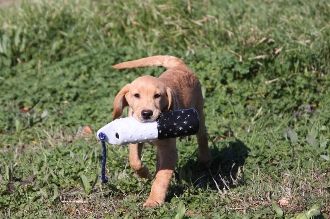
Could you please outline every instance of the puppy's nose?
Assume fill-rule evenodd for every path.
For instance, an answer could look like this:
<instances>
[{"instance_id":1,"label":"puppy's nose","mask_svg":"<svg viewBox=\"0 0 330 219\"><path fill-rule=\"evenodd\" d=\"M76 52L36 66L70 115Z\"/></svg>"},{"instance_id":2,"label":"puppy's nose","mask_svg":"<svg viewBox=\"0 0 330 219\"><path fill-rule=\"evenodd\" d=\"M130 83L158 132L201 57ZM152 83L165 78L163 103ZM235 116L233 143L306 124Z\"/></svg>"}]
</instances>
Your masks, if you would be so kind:
<instances>
[{"instance_id":1,"label":"puppy's nose","mask_svg":"<svg viewBox=\"0 0 330 219\"><path fill-rule=\"evenodd\" d=\"M145 118L146 120L151 118L152 114L153 116L153 111L151 110L143 110L142 109L141 114L144 120Z\"/></svg>"}]
</instances>

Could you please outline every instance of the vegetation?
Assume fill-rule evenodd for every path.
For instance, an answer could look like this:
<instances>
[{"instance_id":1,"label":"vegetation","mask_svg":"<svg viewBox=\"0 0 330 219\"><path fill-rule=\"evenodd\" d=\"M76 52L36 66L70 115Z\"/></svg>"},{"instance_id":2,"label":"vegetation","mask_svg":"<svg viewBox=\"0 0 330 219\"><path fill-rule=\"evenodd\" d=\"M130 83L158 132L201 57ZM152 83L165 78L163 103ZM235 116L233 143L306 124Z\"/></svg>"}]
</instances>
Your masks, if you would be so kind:
<instances>
[{"instance_id":1,"label":"vegetation","mask_svg":"<svg viewBox=\"0 0 330 219\"><path fill-rule=\"evenodd\" d=\"M68 1L63 0L46 2L26 1L18 5L0 8L0 218L17 217L39 218L47 217L204 218L327 218L330 214L330 16L330 2L322 0L265 1L261 0L241 1L189 1L159 1L98 1L86 0ZM126 147L108 146L108 168L109 183L102 185L99 180L101 148L94 135L96 130L111 120L111 110L113 97L122 86L143 74L159 75L164 69L156 68L116 71L110 66L121 61L139 58L157 54L170 54L183 58L199 77L203 85L209 138L214 160L209 170L200 169L196 160L196 138L181 139L178 145L180 158L172 185L165 204L157 209L143 209L142 204L150 190L151 182L136 178L129 167ZM150 146L145 149L143 159L151 169L155 166L155 150Z\"/></svg>"}]
</instances>

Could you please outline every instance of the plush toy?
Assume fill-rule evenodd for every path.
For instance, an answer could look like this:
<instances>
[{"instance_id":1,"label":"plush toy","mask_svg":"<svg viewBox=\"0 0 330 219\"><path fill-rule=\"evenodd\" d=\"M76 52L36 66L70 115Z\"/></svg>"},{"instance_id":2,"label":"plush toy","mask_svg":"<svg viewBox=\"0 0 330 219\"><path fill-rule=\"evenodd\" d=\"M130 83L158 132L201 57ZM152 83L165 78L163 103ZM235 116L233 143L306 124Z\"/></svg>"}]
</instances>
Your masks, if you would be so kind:
<instances>
[{"instance_id":1,"label":"plush toy","mask_svg":"<svg viewBox=\"0 0 330 219\"><path fill-rule=\"evenodd\" d=\"M107 182L107 179L105 175L106 153L105 141L111 144L120 145L130 143L136 143L149 142L158 139L172 138L191 135L197 133L199 129L199 121L198 112L192 108L190 109L183 109L162 113L157 121L144 123L139 121L132 117L121 118L113 121L98 130L97 135L102 144L102 163L101 178L102 182Z\"/></svg>"}]
</instances>

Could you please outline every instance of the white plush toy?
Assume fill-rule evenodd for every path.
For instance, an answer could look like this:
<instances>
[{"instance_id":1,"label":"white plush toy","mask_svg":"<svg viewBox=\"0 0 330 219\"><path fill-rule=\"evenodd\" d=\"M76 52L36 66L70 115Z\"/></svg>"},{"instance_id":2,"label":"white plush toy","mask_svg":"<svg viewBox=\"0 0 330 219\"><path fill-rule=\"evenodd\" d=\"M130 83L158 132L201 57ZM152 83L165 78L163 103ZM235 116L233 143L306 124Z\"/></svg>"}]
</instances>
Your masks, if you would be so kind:
<instances>
[{"instance_id":1,"label":"white plush toy","mask_svg":"<svg viewBox=\"0 0 330 219\"><path fill-rule=\"evenodd\" d=\"M105 141L111 144L119 145L129 143L136 143L148 140L152 140L157 139L158 135L157 126L157 122L149 122L143 123L139 121L132 117L123 118L117 119L106 125L97 132L97 136L99 137L100 141L104 133Z\"/></svg>"},{"instance_id":2,"label":"white plush toy","mask_svg":"<svg viewBox=\"0 0 330 219\"><path fill-rule=\"evenodd\" d=\"M106 156L106 146L105 142L118 145L122 144L133 143L146 142L158 139L171 138L196 134L199 129L199 119L198 112L192 108L190 109L185 109L166 112L162 114L156 122L148 122L142 123L132 117L121 118L113 121L98 130L97 135L102 144L102 152L101 175L101 179L103 183L107 183L108 179L105 174Z\"/></svg>"},{"instance_id":3,"label":"white plush toy","mask_svg":"<svg viewBox=\"0 0 330 219\"><path fill-rule=\"evenodd\" d=\"M194 109L184 109L180 110L172 111L161 114L161 115L157 121L151 122L147 122L143 123L139 121L132 117L121 118L115 120L98 130L97 135L100 140L108 142L108 143L118 145L130 143L136 143L150 141L157 139L171 138L190 135L197 133L199 126L199 120L197 111Z\"/></svg>"}]
</instances>

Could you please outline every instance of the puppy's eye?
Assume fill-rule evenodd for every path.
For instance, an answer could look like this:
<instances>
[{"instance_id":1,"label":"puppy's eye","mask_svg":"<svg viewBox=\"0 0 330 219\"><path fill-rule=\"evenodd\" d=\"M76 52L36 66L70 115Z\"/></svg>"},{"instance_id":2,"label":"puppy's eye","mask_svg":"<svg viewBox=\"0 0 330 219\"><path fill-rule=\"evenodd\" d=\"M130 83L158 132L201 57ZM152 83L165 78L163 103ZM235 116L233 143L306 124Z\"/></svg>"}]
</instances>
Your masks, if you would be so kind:
<instances>
[{"instance_id":1,"label":"puppy's eye","mask_svg":"<svg viewBox=\"0 0 330 219\"><path fill-rule=\"evenodd\" d=\"M158 94L158 93L154 95L154 99L156 99L161 97L161 94Z\"/></svg>"},{"instance_id":2,"label":"puppy's eye","mask_svg":"<svg viewBox=\"0 0 330 219\"><path fill-rule=\"evenodd\" d=\"M140 98L140 94L136 93L134 95L135 98Z\"/></svg>"}]
</instances>

